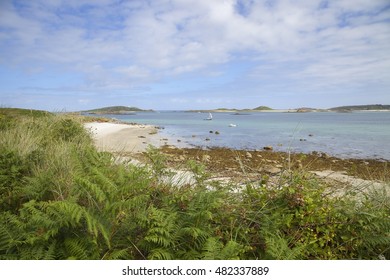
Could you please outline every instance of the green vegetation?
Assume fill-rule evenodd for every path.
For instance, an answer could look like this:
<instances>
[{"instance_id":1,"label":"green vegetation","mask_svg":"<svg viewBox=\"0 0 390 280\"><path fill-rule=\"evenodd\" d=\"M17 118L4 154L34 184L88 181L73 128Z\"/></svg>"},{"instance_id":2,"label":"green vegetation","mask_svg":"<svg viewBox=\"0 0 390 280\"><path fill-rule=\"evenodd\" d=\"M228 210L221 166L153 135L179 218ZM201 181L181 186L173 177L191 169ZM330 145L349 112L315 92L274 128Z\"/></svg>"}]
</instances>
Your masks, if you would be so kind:
<instances>
[{"instance_id":1,"label":"green vegetation","mask_svg":"<svg viewBox=\"0 0 390 280\"><path fill-rule=\"evenodd\" d=\"M85 112L93 114L130 114L136 112L145 111L147 110L143 110L136 107L117 106L112 106L110 107L106 107L92 110L84 111Z\"/></svg>"},{"instance_id":2,"label":"green vegetation","mask_svg":"<svg viewBox=\"0 0 390 280\"><path fill-rule=\"evenodd\" d=\"M251 109L243 109L227 108L220 108L213 110L216 111L251 111L268 110L273 110L272 108L265 106L261 106Z\"/></svg>"},{"instance_id":3,"label":"green vegetation","mask_svg":"<svg viewBox=\"0 0 390 280\"><path fill-rule=\"evenodd\" d=\"M260 106L258 107L257 107L251 110L274 110L272 108L265 106Z\"/></svg>"},{"instance_id":4,"label":"green vegetation","mask_svg":"<svg viewBox=\"0 0 390 280\"><path fill-rule=\"evenodd\" d=\"M50 115L52 114L50 112L39 110L25 109L15 108L0 108L0 117L20 118L21 117L40 117Z\"/></svg>"},{"instance_id":5,"label":"green vegetation","mask_svg":"<svg viewBox=\"0 0 390 280\"><path fill-rule=\"evenodd\" d=\"M0 118L0 255L0 259L367 259L390 258L390 200L385 192L359 194L351 193L336 195L331 188L302 172L281 175L278 185L273 185L266 176L260 182L239 186L232 184L224 185L211 179L204 166L192 161L188 162L188 170L194 173L195 184L173 185L167 178L172 176L165 163L166 159L157 149L150 147L148 154L151 165L143 167L117 163L111 154L97 151L93 145L90 136L77 118L63 115L44 114L40 117L19 117L10 123L9 116Z\"/></svg>"},{"instance_id":6,"label":"green vegetation","mask_svg":"<svg viewBox=\"0 0 390 280\"><path fill-rule=\"evenodd\" d=\"M189 110L186 112L201 112L205 113L212 112L242 112L268 110L273 110L272 108L265 106L260 106L253 109L246 108L242 109L232 108L221 108L205 110Z\"/></svg>"},{"instance_id":7,"label":"green vegetation","mask_svg":"<svg viewBox=\"0 0 390 280\"><path fill-rule=\"evenodd\" d=\"M0 129L5 129L5 128L10 126L14 123L23 118L39 118L45 116L52 115L52 114L46 111L34 110L27 109L13 108L0 108Z\"/></svg>"},{"instance_id":8,"label":"green vegetation","mask_svg":"<svg viewBox=\"0 0 390 280\"><path fill-rule=\"evenodd\" d=\"M351 110L349 111L358 110L390 110L390 105L386 105L376 104L374 105L364 105L348 106L344 106L331 108L328 110L336 111Z\"/></svg>"},{"instance_id":9,"label":"green vegetation","mask_svg":"<svg viewBox=\"0 0 390 280\"><path fill-rule=\"evenodd\" d=\"M216 108L218 109L214 109L212 110L219 111L236 111L240 109L232 108Z\"/></svg>"}]
</instances>

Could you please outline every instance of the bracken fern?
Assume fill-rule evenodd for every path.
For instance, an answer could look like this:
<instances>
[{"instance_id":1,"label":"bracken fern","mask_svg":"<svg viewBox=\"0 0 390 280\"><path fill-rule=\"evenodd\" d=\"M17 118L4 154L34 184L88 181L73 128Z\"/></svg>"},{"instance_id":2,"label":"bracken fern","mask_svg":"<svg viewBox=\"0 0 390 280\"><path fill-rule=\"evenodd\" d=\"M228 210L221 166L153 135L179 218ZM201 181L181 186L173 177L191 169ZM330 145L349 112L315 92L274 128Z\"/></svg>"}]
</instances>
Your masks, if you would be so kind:
<instances>
[{"instance_id":1,"label":"bracken fern","mask_svg":"<svg viewBox=\"0 0 390 280\"><path fill-rule=\"evenodd\" d=\"M165 164L165 158L157 149L150 147L148 152L149 166L136 166L129 164L119 164L110 153L96 151L91 138L78 119L64 115L58 116L44 114L40 117L0 118L0 255L0 259L236 259L365 259L390 258L390 205L387 193L377 191L358 198L352 192L341 196L331 196L326 185L302 172L280 176L277 187L265 177L258 184L252 183L246 186L224 185L211 181L205 166L192 162L188 164L196 182L192 184L174 185L165 179L171 175Z\"/></svg>"}]
</instances>

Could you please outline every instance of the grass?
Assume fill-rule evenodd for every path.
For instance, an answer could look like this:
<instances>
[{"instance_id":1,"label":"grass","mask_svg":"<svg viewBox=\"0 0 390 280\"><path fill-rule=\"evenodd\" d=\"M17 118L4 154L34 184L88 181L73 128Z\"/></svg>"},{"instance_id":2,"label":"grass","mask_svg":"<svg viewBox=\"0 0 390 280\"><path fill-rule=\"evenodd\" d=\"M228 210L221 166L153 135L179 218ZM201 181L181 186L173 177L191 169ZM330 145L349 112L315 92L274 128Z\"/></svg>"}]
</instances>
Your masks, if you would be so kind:
<instances>
[{"instance_id":1,"label":"grass","mask_svg":"<svg viewBox=\"0 0 390 280\"><path fill-rule=\"evenodd\" d=\"M242 184L238 187L234 182L223 183L213 180L206 167L193 160L186 165L195 178L190 182L175 185L173 180L167 180L172 174L168 168L167 157L151 146L148 152L149 165L139 166L128 164L118 164L112 154L96 150L89 134L82 126L83 121L76 116L45 114L23 111L19 114L15 111L2 109L0 125L0 259L371 259L390 258L390 201L384 188L369 192L357 200L355 193L346 193L341 196L329 195L329 186L301 169L279 175L276 181L266 175L260 180Z\"/></svg>"},{"instance_id":2,"label":"grass","mask_svg":"<svg viewBox=\"0 0 390 280\"><path fill-rule=\"evenodd\" d=\"M0 108L0 116L5 117L19 118L24 117L33 117L37 118L39 117L52 115L52 114L46 111L39 110L35 110L16 108Z\"/></svg>"}]
</instances>

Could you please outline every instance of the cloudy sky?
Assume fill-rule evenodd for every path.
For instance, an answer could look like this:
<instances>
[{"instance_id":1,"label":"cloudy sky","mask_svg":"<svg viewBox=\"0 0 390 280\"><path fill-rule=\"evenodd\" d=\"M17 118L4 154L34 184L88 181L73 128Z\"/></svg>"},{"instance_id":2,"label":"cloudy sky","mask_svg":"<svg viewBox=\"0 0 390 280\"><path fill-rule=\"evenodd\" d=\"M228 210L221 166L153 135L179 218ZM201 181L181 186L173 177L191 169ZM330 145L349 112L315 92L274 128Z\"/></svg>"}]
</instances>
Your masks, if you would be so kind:
<instances>
[{"instance_id":1,"label":"cloudy sky","mask_svg":"<svg viewBox=\"0 0 390 280\"><path fill-rule=\"evenodd\" d=\"M167 109L252 108L263 105L281 109L307 106L325 108L341 105L362 104L390 104L390 0L139 0L22 0L18 1L0 0L0 106L72 111L114 105L136 106L146 109Z\"/></svg>"}]
</instances>

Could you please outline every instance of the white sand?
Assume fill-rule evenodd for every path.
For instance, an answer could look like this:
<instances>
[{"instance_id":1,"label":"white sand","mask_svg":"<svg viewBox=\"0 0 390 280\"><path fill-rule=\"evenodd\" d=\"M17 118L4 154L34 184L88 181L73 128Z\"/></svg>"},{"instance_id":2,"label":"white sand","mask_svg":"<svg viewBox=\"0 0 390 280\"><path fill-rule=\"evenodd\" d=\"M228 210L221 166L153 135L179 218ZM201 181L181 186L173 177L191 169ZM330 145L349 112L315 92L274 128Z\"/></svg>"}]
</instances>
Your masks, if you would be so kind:
<instances>
[{"instance_id":1,"label":"white sand","mask_svg":"<svg viewBox=\"0 0 390 280\"><path fill-rule=\"evenodd\" d=\"M137 153L145 151L145 150L149 144L156 146L159 146L159 140L157 130L154 126L146 125L135 125L125 124L105 123L93 122L84 124L85 128L92 132L97 148L102 151L107 151L117 153Z\"/></svg>"},{"instance_id":2,"label":"white sand","mask_svg":"<svg viewBox=\"0 0 390 280\"><path fill-rule=\"evenodd\" d=\"M344 189L339 190L339 195L343 195L349 186L356 192L360 192L361 195L365 193L367 194L371 191L380 191L383 189L389 189L390 185L386 182L381 181L367 180L362 179L347 175L345 173L338 171L325 170L323 171L310 171L314 174L328 182L335 185L335 186L339 185L344 187Z\"/></svg>"}]
</instances>

